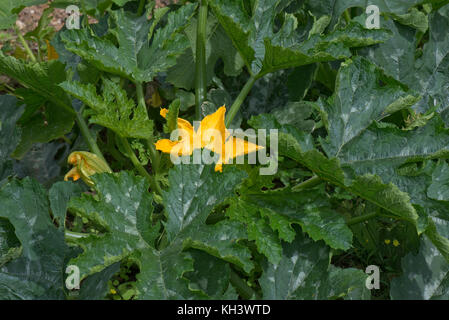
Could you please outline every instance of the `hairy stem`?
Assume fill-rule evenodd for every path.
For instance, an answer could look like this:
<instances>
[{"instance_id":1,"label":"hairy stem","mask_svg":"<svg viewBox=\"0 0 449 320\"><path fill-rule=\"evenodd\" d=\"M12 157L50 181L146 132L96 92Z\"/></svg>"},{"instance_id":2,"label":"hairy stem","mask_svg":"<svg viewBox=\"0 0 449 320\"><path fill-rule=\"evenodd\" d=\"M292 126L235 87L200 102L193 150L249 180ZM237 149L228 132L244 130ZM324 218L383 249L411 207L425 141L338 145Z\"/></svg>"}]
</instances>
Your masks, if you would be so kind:
<instances>
[{"instance_id":1,"label":"hairy stem","mask_svg":"<svg viewBox=\"0 0 449 320\"><path fill-rule=\"evenodd\" d=\"M145 6L146 0L140 0L139 6L137 12L137 14L139 17L142 16Z\"/></svg>"},{"instance_id":2,"label":"hairy stem","mask_svg":"<svg viewBox=\"0 0 449 320\"><path fill-rule=\"evenodd\" d=\"M153 137L152 136L145 142L147 142L147 146L149 150L149 155L153 172L155 174L158 170L159 168L160 158L155 148L154 141ZM136 90L137 98L139 105L142 105L145 109L146 111L146 104L143 89L143 85L140 83L136 83Z\"/></svg>"},{"instance_id":3,"label":"hairy stem","mask_svg":"<svg viewBox=\"0 0 449 320\"><path fill-rule=\"evenodd\" d=\"M352 225L356 224L369 220L378 216L378 213L376 212L368 214L365 215L352 218L347 221L347 225Z\"/></svg>"},{"instance_id":4,"label":"hairy stem","mask_svg":"<svg viewBox=\"0 0 449 320\"><path fill-rule=\"evenodd\" d=\"M17 35L20 41L28 55L33 62L37 62L37 60L35 56L32 51L28 45L28 44L22 35L21 32L17 26L15 24L14 28Z\"/></svg>"},{"instance_id":5,"label":"hairy stem","mask_svg":"<svg viewBox=\"0 0 449 320\"><path fill-rule=\"evenodd\" d=\"M83 20L82 22L84 27L89 27L87 11L85 3L85 0L81 0L81 6L83 13Z\"/></svg>"},{"instance_id":6,"label":"hairy stem","mask_svg":"<svg viewBox=\"0 0 449 320\"><path fill-rule=\"evenodd\" d=\"M347 23L349 23L351 21L351 17L350 8L346 10L345 9L344 16L344 17Z\"/></svg>"},{"instance_id":7,"label":"hairy stem","mask_svg":"<svg viewBox=\"0 0 449 320\"><path fill-rule=\"evenodd\" d=\"M155 177L149 174L142 165L135 154L134 151L126 138L125 138L118 136L119 139L121 143L125 149L126 154L133 164L136 169L140 174L148 179L150 183L150 185L153 191L160 195L162 194L162 191Z\"/></svg>"},{"instance_id":8,"label":"hairy stem","mask_svg":"<svg viewBox=\"0 0 449 320\"><path fill-rule=\"evenodd\" d=\"M242 279L240 277L235 271L231 270L230 277L230 281L232 285L236 288L238 293L240 294L242 298L248 300L254 297L255 293L253 289L247 285L247 283Z\"/></svg>"},{"instance_id":9,"label":"hairy stem","mask_svg":"<svg viewBox=\"0 0 449 320\"><path fill-rule=\"evenodd\" d=\"M203 103L207 97L207 84L206 61L206 32L208 11L208 7L207 0L201 0L197 24L196 54L196 63L195 86L195 106L196 104L195 112L195 116L196 120L201 120L203 115L201 111L201 107Z\"/></svg>"},{"instance_id":10,"label":"hairy stem","mask_svg":"<svg viewBox=\"0 0 449 320\"><path fill-rule=\"evenodd\" d=\"M76 111L76 120L77 124L80 129L81 133L89 147L89 149L107 164L107 162L104 157L95 140L90 133L89 129L84 119L80 113ZM112 171L109 166L110 165L107 165L110 171L112 172Z\"/></svg>"},{"instance_id":11,"label":"hairy stem","mask_svg":"<svg viewBox=\"0 0 449 320\"><path fill-rule=\"evenodd\" d=\"M252 88L254 84L257 79L257 77L253 75L252 74L236 99L228 112L226 116L225 127L229 127L240 108L242 104Z\"/></svg>"},{"instance_id":12,"label":"hairy stem","mask_svg":"<svg viewBox=\"0 0 449 320\"><path fill-rule=\"evenodd\" d=\"M319 177L315 175L311 178L297 185L292 188L292 191L298 191L296 190L311 188L323 182L320 177Z\"/></svg>"},{"instance_id":13,"label":"hairy stem","mask_svg":"<svg viewBox=\"0 0 449 320\"><path fill-rule=\"evenodd\" d=\"M89 236L89 234L85 233L80 233L67 230L65 230L65 238L68 240L77 240L81 238L84 238Z\"/></svg>"}]
</instances>

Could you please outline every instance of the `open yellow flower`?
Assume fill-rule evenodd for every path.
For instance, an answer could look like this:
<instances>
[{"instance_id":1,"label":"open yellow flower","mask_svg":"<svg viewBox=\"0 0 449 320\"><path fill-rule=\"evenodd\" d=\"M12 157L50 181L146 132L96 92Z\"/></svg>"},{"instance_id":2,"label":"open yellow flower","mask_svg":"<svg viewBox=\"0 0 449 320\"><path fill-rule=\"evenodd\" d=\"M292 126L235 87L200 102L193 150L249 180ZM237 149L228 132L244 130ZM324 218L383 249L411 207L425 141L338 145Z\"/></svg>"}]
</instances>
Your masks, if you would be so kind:
<instances>
[{"instance_id":1,"label":"open yellow flower","mask_svg":"<svg viewBox=\"0 0 449 320\"><path fill-rule=\"evenodd\" d=\"M240 156L257 151L262 147L242 139L232 136L225 126L225 117L226 109L223 105L216 112L205 117L201 122L198 130L194 130L190 122L181 118L176 119L180 135L179 141L174 141L167 139L161 139L156 142L156 149L166 153L170 153L174 152L181 156L191 155L195 149L205 148L206 147L220 156L214 170L222 172L222 164L227 164L233 159ZM161 109L160 115L165 118L168 112L168 109Z\"/></svg>"},{"instance_id":2,"label":"open yellow flower","mask_svg":"<svg viewBox=\"0 0 449 320\"><path fill-rule=\"evenodd\" d=\"M108 165L104 161L94 154L89 152L81 151L77 151L71 153L68 158L68 163L74 166L65 176L63 180L68 181L70 177L75 182L76 181L81 178L84 182L90 186L93 186L93 181L89 177L96 173L111 172Z\"/></svg>"}]
</instances>

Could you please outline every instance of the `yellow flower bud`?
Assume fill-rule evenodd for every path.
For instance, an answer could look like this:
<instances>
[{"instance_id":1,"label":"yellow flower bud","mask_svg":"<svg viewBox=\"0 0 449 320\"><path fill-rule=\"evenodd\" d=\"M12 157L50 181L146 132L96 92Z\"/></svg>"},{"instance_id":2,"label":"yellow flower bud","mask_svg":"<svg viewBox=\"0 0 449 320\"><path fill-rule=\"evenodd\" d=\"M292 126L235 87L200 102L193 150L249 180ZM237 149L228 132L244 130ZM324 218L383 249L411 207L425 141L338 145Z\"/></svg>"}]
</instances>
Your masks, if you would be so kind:
<instances>
[{"instance_id":1,"label":"yellow flower bud","mask_svg":"<svg viewBox=\"0 0 449 320\"><path fill-rule=\"evenodd\" d=\"M399 241L395 239L393 241L393 245L396 247L400 245Z\"/></svg>"},{"instance_id":2,"label":"yellow flower bud","mask_svg":"<svg viewBox=\"0 0 449 320\"><path fill-rule=\"evenodd\" d=\"M386 245L390 244L391 240L390 239L386 239L384 240L385 244L388 244Z\"/></svg>"},{"instance_id":3,"label":"yellow flower bud","mask_svg":"<svg viewBox=\"0 0 449 320\"><path fill-rule=\"evenodd\" d=\"M93 181L89 177L97 173L108 172L112 172L106 162L101 159L93 153L82 151L77 151L71 153L68 158L68 163L74 166L65 176L63 180L68 181L69 178L71 178L75 181L81 178L88 186L93 186Z\"/></svg>"}]
</instances>

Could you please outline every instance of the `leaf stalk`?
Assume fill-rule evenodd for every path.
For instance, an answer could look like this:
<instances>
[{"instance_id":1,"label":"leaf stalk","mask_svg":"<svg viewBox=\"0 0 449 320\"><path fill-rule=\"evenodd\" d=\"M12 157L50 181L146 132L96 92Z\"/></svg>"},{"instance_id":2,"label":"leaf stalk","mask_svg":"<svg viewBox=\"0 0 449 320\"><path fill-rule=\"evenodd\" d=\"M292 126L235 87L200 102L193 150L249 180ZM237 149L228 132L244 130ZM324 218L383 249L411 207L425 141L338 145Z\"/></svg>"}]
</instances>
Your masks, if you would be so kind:
<instances>
[{"instance_id":1,"label":"leaf stalk","mask_svg":"<svg viewBox=\"0 0 449 320\"><path fill-rule=\"evenodd\" d=\"M229 127L240 108L245 99L251 90L254 84L257 79L257 77L253 75L252 74L241 91L231 107L226 116L225 125L227 127Z\"/></svg>"},{"instance_id":2,"label":"leaf stalk","mask_svg":"<svg viewBox=\"0 0 449 320\"><path fill-rule=\"evenodd\" d=\"M196 62L195 85L195 116L196 120L200 120L205 115L202 112L201 107L203 103L207 98L207 84L206 61L206 47L208 6L207 0L200 0L200 5L197 23L196 55Z\"/></svg>"},{"instance_id":3,"label":"leaf stalk","mask_svg":"<svg viewBox=\"0 0 449 320\"><path fill-rule=\"evenodd\" d=\"M154 176L150 175L142 165L135 154L134 151L129 143L127 139L120 136L118 136L119 139L122 145L125 149L126 154L133 164L136 169L140 174L148 179L150 183L150 185L153 191L160 195L162 194L162 191L157 181Z\"/></svg>"},{"instance_id":4,"label":"leaf stalk","mask_svg":"<svg viewBox=\"0 0 449 320\"><path fill-rule=\"evenodd\" d=\"M160 158L155 148L154 144L154 140L152 136L151 137L147 139L146 143L149 150L149 154L152 168L154 173L158 171L160 160ZM138 104L142 106L146 109L146 104L143 89L143 84L141 83L135 82L136 88L136 92L137 96Z\"/></svg>"},{"instance_id":5,"label":"leaf stalk","mask_svg":"<svg viewBox=\"0 0 449 320\"><path fill-rule=\"evenodd\" d=\"M240 277L234 270L231 270L230 275L230 281L232 285L236 288L238 293L240 294L243 299L248 300L254 297L255 297L255 293L253 289L247 285L247 283L242 279Z\"/></svg>"},{"instance_id":6,"label":"leaf stalk","mask_svg":"<svg viewBox=\"0 0 449 320\"><path fill-rule=\"evenodd\" d=\"M17 26L15 24L14 29L20 41L28 55L33 62L37 62L37 60L35 56L30 48L28 44L22 35L21 32Z\"/></svg>"},{"instance_id":7,"label":"leaf stalk","mask_svg":"<svg viewBox=\"0 0 449 320\"><path fill-rule=\"evenodd\" d=\"M106 163L110 171L112 171L109 166L97 144L95 139L91 135L88 127L87 124L82 116L79 112L75 112L76 114L76 122L78 126L80 129L81 133L89 147L90 150Z\"/></svg>"},{"instance_id":8,"label":"leaf stalk","mask_svg":"<svg viewBox=\"0 0 449 320\"><path fill-rule=\"evenodd\" d=\"M347 221L347 226L356 224L361 223L374 218L378 216L379 214L376 212L372 212L374 213L367 214L365 215L352 218Z\"/></svg>"}]
</instances>

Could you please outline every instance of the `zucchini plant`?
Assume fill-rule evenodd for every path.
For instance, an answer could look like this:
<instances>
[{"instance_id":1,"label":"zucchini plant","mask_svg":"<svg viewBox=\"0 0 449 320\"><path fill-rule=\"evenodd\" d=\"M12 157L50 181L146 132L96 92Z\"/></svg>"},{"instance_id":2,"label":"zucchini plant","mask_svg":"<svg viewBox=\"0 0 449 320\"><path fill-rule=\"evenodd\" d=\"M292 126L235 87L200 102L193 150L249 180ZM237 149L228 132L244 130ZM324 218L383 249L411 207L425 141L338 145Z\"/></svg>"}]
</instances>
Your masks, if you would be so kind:
<instances>
[{"instance_id":1,"label":"zucchini plant","mask_svg":"<svg viewBox=\"0 0 449 320\"><path fill-rule=\"evenodd\" d=\"M0 299L385 299L449 299L449 162L449 5L447 0L380 1L342 0L178 0L164 5L154 0L19 0L0 3ZM16 23L23 8L47 4L36 27L25 34ZM57 30L50 24L52 12L69 12L65 25Z\"/></svg>"}]
</instances>

